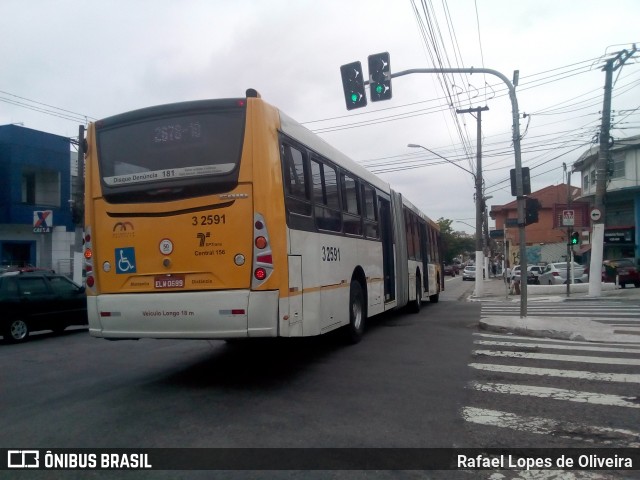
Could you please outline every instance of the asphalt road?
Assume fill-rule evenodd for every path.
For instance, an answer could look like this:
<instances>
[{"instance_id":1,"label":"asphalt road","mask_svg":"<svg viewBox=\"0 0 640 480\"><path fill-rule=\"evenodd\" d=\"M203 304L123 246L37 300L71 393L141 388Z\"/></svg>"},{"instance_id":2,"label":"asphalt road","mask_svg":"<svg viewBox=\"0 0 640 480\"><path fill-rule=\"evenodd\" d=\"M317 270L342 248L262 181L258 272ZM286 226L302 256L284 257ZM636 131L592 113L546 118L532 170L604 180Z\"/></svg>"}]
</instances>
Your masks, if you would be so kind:
<instances>
[{"instance_id":1,"label":"asphalt road","mask_svg":"<svg viewBox=\"0 0 640 480\"><path fill-rule=\"evenodd\" d=\"M305 339L236 344L213 341L146 340L113 342L89 337L86 330L67 331L63 335L41 334L20 345L0 344L1 385L0 448L61 448L246 447L329 448L398 447L587 446L583 440L547 439L539 433L479 423L469 419L469 412L499 404L502 409L544 415L540 401L476 389L487 376L469 365L477 360L474 352L481 305L463 300L474 284L447 277L447 287L438 304L425 303L420 314L394 313L371 320L362 343L346 347L336 335ZM147 472L149 478L389 478L425 478L424 472L353 472L253 472L186 472ZM473 473L431 472L427 478L490 478ZM113 478L114 472L84 472L79 478ZM551 402L559 415L575 407ZM29 472L32 478L50 478L49 472ZM606 416L605 411L595 407L590 414Z\"/></svg>"}]
</instances>

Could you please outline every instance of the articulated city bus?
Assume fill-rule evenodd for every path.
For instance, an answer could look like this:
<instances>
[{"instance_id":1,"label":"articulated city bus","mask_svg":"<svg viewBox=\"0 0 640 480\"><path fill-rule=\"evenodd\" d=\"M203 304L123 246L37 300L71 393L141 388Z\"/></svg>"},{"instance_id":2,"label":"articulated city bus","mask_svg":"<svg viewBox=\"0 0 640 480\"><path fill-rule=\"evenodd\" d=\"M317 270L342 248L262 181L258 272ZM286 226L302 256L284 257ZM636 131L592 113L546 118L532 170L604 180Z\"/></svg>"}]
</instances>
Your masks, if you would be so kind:
<instances>
[{"instance_id":1,"label":"articulated city bus","mask_svg":"<svg viewBox=\"0 0 640 480\"><path fill-rule=\"evenodd\" d=\"M146 108L110 117L89 125L86 142L85 236L85 262L90 334L110 339L163 338L186 339L230 339L248 337L294 337L319 335L341 327L350 341L360 341L367 318L407 304L416 312L423 300L437 301L443 286L439 226L382 181L264 100L253 90L248 90L246 98L195 101Z\"/></svg>"}]
</instances>

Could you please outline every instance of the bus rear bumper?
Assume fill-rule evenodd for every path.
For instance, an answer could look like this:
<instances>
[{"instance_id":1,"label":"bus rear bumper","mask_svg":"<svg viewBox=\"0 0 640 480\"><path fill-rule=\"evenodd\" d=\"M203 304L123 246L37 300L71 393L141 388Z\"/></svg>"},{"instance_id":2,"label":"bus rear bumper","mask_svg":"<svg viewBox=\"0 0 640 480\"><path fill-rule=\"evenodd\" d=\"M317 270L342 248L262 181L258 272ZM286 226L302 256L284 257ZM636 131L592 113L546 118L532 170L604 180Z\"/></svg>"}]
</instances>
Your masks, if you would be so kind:
<instances>
[{"instance_id":1,"label":"bus rear bumper","mask_svg":"<svg viewBox=\"0 0 640 480\"><path fill-rule=\"evenodd\" d=\"M157 338L204 339L258 337L278 337L278 291L254 292L246 290L220 292L211 291L203 292L170 292L143 294L107 294L87 297L87 304L90 334L95 337L118 339Z\"/></svg>"}]
</instances>

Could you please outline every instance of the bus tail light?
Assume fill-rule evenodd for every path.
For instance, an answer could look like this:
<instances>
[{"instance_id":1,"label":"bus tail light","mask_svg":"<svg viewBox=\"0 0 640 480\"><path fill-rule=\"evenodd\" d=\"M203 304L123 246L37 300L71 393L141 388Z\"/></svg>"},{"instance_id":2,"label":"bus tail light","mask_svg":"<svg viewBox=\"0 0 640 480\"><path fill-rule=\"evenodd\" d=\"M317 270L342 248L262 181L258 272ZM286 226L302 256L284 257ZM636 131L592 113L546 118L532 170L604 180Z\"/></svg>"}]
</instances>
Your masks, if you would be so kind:
<instances>
[{"instance_id":1,"label":"bus tail light","mask_svg":"<svg viewBox=\"0 0 640 480\"><path fill-rule=\"evenodd\" d=\"M254 277L259 281L263 281L266 279L267 275L266 269L262 267L259 267L255 269L254 273Z\"/></svg>"},{"instance_id":2,"label":"bus tail light","mask_svg":"<svg viewBox=\"0 0 640 480\"><path fill-rule=\"evenodd\" d=\"M255 239L255 245L257 248L262 250L263 249L267 247L267 241L265 237L264 236L260 236Z\"/></svg>"},{"instance_id":3,"label":"bus tail light","mask_svg":"<svg viewBox=\"0 0 640 480\"><path fill-rule=\"evenodd\" d=\"M266 223L262 215L256 213L254 216L254 228L253 268L252 288L257 288L268 279L273 271L273 263L272 252L270 246L270 242Z\"/></svg>"}]
</instances>

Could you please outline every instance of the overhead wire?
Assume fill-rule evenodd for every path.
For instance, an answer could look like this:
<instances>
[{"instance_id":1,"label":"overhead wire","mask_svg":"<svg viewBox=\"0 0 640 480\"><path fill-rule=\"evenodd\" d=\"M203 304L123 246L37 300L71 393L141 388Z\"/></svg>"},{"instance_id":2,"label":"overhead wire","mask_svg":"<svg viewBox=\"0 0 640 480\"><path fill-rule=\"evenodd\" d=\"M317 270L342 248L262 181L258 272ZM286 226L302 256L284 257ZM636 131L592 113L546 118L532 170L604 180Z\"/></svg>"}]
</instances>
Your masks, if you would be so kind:
<instances>
[{"instance_id":1,"label":"overhead wire","mask_svg":"<svg viewBox=\"0 0 640 480\"><path fill-rule=\"evenodd\" d=\"M0 90L0 94L5 95L5 97L0 97L0 101L5 103L56 117L73 122L87 123L88 119L95 120L94 118L87 115L72 111L34 100L5 91ZM7 98L6 96L11 97L13 98Z\"/></svg>"}]
</instances>

